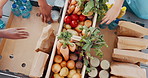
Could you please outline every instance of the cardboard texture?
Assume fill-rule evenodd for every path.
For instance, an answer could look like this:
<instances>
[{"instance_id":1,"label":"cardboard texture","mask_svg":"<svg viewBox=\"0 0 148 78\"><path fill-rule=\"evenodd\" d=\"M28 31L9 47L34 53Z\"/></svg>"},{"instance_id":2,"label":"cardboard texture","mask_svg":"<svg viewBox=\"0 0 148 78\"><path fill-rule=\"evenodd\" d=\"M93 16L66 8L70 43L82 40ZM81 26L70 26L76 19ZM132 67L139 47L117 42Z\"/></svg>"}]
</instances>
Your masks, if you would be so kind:
<instances>
[{"instance_id":1,"label":"cardboard texture","mask_svg":"<svg viewBox=\"0 0 148 78\"><path fill-rule=\"evenodd\" d=\"M119 25L117 32L118 35L123 36L137 37L145 37L143 36L148 35L148 29L141 26L137 24L130 22L124 21L120 21L118 25Z\"/></svg>"},{"instance_id":2,"label":"cardboard texture","mask_svg":"<svg viewBox=\"0 0 148 78\"><path fill-rule=\"evenodd\" d=\"M111 74L118 76L120 76L126 78L146 78L146 70L141 68L138 66L134 64L126 63L112 62L111 67Z\"/></svg>"},{"instance_id":3,"label":"cardboard texture","mask_svg":"<svg viewBox=\"0 0 148 78\"><path fill-rule=\"evenodd\" d=\"M8 23L6 27L8 28L21 27L26 27L28 32L29 32L30 35L28 39L16 40L3 39L0 45L0 51L2 58L1 60L0 58L0 69L3 70L7 69L13 72L17 72L22 73L28 75L29 75L29 74L31 70L32 65L34 61L35 54L36 54L35 50L37 43L38 39L39 39L42 32L43 28L47 26L49 24L44 23L41 21L41 17L37 17L36 14L39 13L39 9L37 7L33 7L33 10L31 12L31 17L28 19L22 19L21 17L17 17L15 16L11 13ZM59 30L57 29L59 25L59 23L58 25L56 21L56 24L52 24L56 27L52 28L55 30ZM12 56L13 54L13 58L10 58L10 54ZM55 34L57 33L55 32L54 32ZM38 61L37 59L36 61ZM45 61L44 59L43 61ZM22 67L23 66L25 67Z\"/></svg>"},{"instance_id":4,"label":"cardboard texture","mask_svg":"<svg viewBox=\"0 0 148 78\"><path fill-rule=\"evenodd\" d=\"M129 37L118 36L118 40L117 47L119 49L134 50L142 50L147 48L148 46L148 40L146 39L137 38Z\"/></svg>"},{"instance_id":5,"label":"cardboard texture","mask_svg":"<svg viewBox=\"0 0 148 78\"><path fill-rule=\"evenodd\" d=\"M133 63L137 63L142 62L140 63L148 64L148 54L137 51L123 50L118 49L114 49L114 52L112 56L115 61L119 61Z\"/></svg>"},{"instance_id":6,"label":"cardboard texture","mask_svg":"<svg viewBox=\"0 0 148 78\"><path fill-rule=\"evenodd\" d=\"M31 69L29 76L32 77L42 77L43 73L47 60L49 56L49 55L43 52L37 52L39 53L35 53L37 54L35 55L33 63Z\"/></svg>"}]
</instances>

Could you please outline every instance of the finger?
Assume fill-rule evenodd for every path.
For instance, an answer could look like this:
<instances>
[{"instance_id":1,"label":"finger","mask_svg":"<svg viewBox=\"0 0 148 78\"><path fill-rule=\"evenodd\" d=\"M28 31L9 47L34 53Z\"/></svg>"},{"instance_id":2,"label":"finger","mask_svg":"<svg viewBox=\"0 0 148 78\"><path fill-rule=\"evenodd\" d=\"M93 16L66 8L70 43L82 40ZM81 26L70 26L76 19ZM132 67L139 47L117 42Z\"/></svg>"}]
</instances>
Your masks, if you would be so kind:
<instances>
[{"instance_id":1,"label":"finger","mask_svg":"<svg viewBox=\"0 0 148 78\"><path fill-rule=\"evenodd\" d=\"M44 22L44 17L45 16L41 15L42 19L42 22Z\"/></svg>"},{"instance_id":2,"label":"finger","mask_svg":"<svg viewBox=\"0 0 148 78\"><path fill-rule=\"evenodd\" d=\"M26 30L26 27L21 27L19 28L15 28L18 30Z\"/></svg>"},{"instance_id":3,"label":"finger","mask_svg":"<svg viewBox=\"0 0 148 78\"><path fill-rule=\"evenodd\" d=\"M103 24L109 20L108 18L107 18L103 20L100 24Z\"/></svg>"},{"instance_id":4,"label":"finger","mask_svg":"<svg viewBox=\"0 0 148 78\"><path fill-rule=\"evenodd\" d=\"M28 38L28 36L21 36L20 39L24 39Z\"/></svg>"},{"instance_id":5,"label":"finger","mask_svg":"<svg viewBox=\"0 0 148 78\"><path fill-rule=\"evenodd\" d=\"M47 22L47 16L44 16L44 22L48 23Z\"/></svg>"},{"instance_id":6,"label":"finger","mask_svg":"<svg viewBox=\"0 0 148 78\"><path fill-rule=\"evenodd\" d=\"M36 16L40 17L41 15L41 13L37 13Z\"/></svg>"},{"instance_id":7,"label":"finger","mask_svg":"<svg viewBox=\"0 0 148 78\"><path fill-rule=\"evenodd\" d=\"M18 33L18 35L22 35L29 36L29 33L27 32L23 32L25 33Z\"/></svg>"},{"instance_id":8,"label":"finger","mask_svg":"<svg viewBox=\"0 0 148 78\"><path fill-rule=\"evenodd\" d=\"M107 24L110 24L113 20L109 20L105 23Z\"/></svg>"},{"instance_id":9,"label":"finger","mask_svg":"<svg viewBox=\"0 0 148 78\"><path fill-rule=\"evenodd\" d=\"M23 30L19 30L18 33L28 33L28 32Z\"/></svg>"},{"instance_id":10,"label":"finger","mask_svg":"<svg viewBox=\"0 0 148 78\"><path fill-rule=\"evenodd\" d=\"M103 20L107 18L107 16L105 16L101 19Z\"/></svg>"}]
</instances>

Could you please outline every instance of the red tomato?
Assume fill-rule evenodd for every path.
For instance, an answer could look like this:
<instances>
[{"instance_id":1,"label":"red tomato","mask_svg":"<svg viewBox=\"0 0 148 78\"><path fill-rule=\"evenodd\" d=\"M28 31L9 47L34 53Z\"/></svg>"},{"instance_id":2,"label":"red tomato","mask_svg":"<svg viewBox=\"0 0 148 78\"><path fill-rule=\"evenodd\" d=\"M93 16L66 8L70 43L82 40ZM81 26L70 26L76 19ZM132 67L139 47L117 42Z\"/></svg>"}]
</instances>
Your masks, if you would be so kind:
<instances>
[{"instance_id":1,"label":"red tomato","mask_svg":"<svg viewBox=\"0 0 148 78\"><path fill-rule=\"evenodd\" d=\"M71 23L72 19L71 20L71 16L67 16L64 18L64 22L67 24Z\"/></svg>"},{"instance_id":2,"label":"red tomato","mask_svg":"<svg viewBox=\"0 0 148 78\"><path fill-rule=\"evenodd\" d=\"M70 24L71 27L74 28L78 26L78 22L75 20L73 20Z\"/></svg>"},{"instance_id":3,"label":"red tomato","mask_svg":"<svg viewBox=\"0 0 148 78\"><path fill-rule=\"evenodd\" d=\"M82 15L79 16L79 21L85 21L86 20L86 16Z\"/></svg>"},{"instance_id":4,"label":"red tomato","mask_svg":"<svg viewBox=\"0 0 148 78\"><path fill-rule=\"evenodd\" d=\"M78 20L79 18L79 16L75 14L72 14L71 16L72 20Z\"/></svg>"}]
</instances>

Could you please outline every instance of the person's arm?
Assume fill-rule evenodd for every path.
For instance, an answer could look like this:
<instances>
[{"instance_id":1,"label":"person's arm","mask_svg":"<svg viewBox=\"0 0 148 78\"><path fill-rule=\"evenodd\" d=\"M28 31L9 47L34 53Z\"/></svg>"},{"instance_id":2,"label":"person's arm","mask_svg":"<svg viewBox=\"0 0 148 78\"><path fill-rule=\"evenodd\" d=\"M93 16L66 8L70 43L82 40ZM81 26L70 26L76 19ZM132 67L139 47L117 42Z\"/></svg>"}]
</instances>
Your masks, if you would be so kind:
<instances>
[{"instance_id":1,"label":"person's arm","mask_svg":"<svg viewBox=\"0 0 148 78\"><path fill-rule=\"evenodd\" d=\"M109 9L105 16L102 20L101 24L105 23L108 24L109 24L118 17L119 14L124 1L125 0L116 0L114 5Z\"/></svg>"},{"instance_id":2,"label":"person's arm","mask_svg":"<svg viewBox=\"0 0 148 78\"><path fill-rule=\"evenodd\" d=\"M0 30L0 38L14 39L23 39L28 38L29 34L25 29L26 28L10 28L6 29Z\"/></svg>"},{"instance_id":3,"label":"person's arm","mask_svg":"<svg viewBox=\"0 0 148 78\"><path fill-rule=\"evenodd\" d=\"M6 3L8 0L0 0L0 18L2 18L2 11L3 7Z\"/></svg>"},{"instance_id":4,"label":"person's arm","mask_svg":"<svg viewBox=\"0 0 148 78\"><path fill-rule=\"evenodd\" d=\"M45 22L50 22L48 21L52 22L51 13L52 6L48 5L46 1L47 0L38 0L38 1L40 8L40 12L42 16L42 21Z\"/></svg>"}]
</instances>

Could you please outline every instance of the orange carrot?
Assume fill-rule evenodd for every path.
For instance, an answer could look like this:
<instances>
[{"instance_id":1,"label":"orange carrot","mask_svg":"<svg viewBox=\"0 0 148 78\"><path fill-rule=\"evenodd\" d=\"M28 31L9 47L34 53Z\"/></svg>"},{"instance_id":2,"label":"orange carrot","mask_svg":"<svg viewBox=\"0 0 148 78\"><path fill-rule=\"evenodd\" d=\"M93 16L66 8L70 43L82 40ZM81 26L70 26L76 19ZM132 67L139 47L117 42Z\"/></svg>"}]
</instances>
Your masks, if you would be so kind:
<instances>
[{"instance_id":1,"label":"orange carrot","mask_svg":"<svg viewBox=\"0 0 148 78\"><path fill-rule=\"evenodd\" d=\"M80 11L76 13L78 14L76 15L81 15L83 13Z\"/></svg>"},{"instance_id":2,"label":"orange carrot","mask_svg":"<svg viewBox=\"0 0 148 78\"><path fill-rule=\"evenodd\" d=\"M75 0L71 0L71 1L70 5L74 5L78 2Z\"/></svg>"},{"instance_id":3,"label":"orange carrot","mask_svg":"<svg viewBox=\"0 0 148 78\"><path fill-rule=\"evenodd\" d=\"M71 52L74 52L76 49L76 44L74 43L71 44L73 45L68 45L69 48Z\"/></svg>"},{"instance_id":4,"label":"orange carrot","mask_svg":"<svg viewBox=\"0 0 148 78\"><path fill-rule=\"evenodd\" d=\"M74 11L75 7L76 6L72 5L70 6L69 7L67 11L69 15L70 14Z\"/></svg>"},{"instance_id":5,"label":"orange carrot","mask_svg":"<svg viewBox=\"0 0 148 78\"><path fill-rule=\"evenodd\" d=\"M64 46L62 45L60 49L60 51L63 56L66 62L69 58L69 50L68 46Z\"/></svg>"},{"instance_id":6,"label":"orange carrot","mask_svg":"<svg viewBox=\"0 0 148 78\"><path fill-rule=\"evenodd\" d=\"M75 9L73 13L73 14L77 14L80 10L80 7L78 6L76 7L75 8Z\"/></svg>"},{"instance_id":7,"label":"orange carrot","mask_svg":"<svg viewBox=\"0 0 148 78\"><path fill-rule=\"evenodd\" d=\"M57 43L57 54L62 54L60 53L60 49L62 45L62 44L59 40Z\"/></svg>"}]
</instances>

